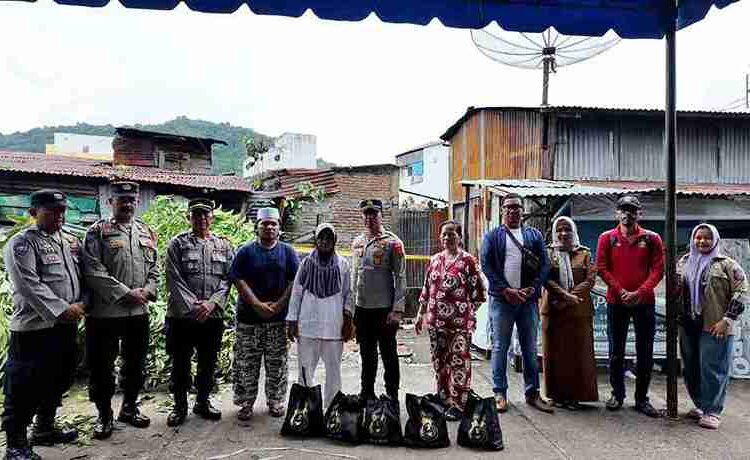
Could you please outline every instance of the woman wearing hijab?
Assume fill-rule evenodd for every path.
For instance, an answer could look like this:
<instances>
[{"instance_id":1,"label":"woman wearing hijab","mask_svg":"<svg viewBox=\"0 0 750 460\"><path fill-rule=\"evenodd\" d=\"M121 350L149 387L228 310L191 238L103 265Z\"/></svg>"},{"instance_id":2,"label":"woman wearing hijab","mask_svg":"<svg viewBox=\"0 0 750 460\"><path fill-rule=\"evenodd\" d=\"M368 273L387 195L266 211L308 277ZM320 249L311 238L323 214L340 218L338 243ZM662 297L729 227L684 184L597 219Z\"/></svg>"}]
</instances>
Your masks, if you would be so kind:
<instances>
[{"instance_id":1,"label":"woman wearing hijab","mask_svg":"<svg viewBox=\"0 0 750 460\"><path fill-rule=\"evenodd\" d=\"M331 224L323 223L315 229L315 250L303 261L294 281L287 318L289 340L297 340L299 383L312 386L317 362L322 358L324 364L326 379L324 391L324 403L326 408L341 387L341 361L343 350L343 342L350 340L353 334L353 309L351 301L350 280L350 268L347 260L337 255L335 250L336 238L335 228Z\"/></svg>"},{"instance_id":2,"label":"woman wearing hijab","mask_svg":"<svg viewBox=\"0 0 750 460\"><path fill-rule=\"evenodd\" d=\"M419 300L420 308L415 326L416 333L420 335L423 328L427 328L430 338L433 365L436 373L438 395L444 403L448 420L455 421L460 419L471 387L471 358L470 354L471 338L475 325L475 312L479 305L485 301L485 292L477 262L473 256L461 249L462 226L457 222L450 220L440 224L440 235L444 251L432 256L426 272L424 284Z\"/></svg>"},{"instance_id":3,"label":"woman wearing hijab","mask_svg":"<svg viewBox=\"0 0 750 460\"><path fill-rule=\"evenodd\" d=\"M562 216L554 220L552 228L552 243L548 248L551 265L551 270L541 301L544 380L547 396L559 407L575 410L580 408L580 402L598 401L598 393L593 338L593 305L590 293L595 281L595 263L591 261L590 249L580 245L576 224L570 218Z\"/></svg>"},{"instance_id":4,"label":"woman wearing hijab","mask_svg":"<svg viewBox=\"0 0 750 460\"><path fill-rule=\"evenodd\" d=\"M682 257L677 268L680 279L682 309L679 322L680 345L683 362L685 384L695 407L687 416L697 420L700 426L709 429L718 429L721 422L720 418L729 381L733 347L733 325L739 318L749 300L748 283L744 271L736 261L721 254L719 247L720 235L713 225L703 223L697 226L692 231L688 254Z\"/></svg>"}]
</instances>

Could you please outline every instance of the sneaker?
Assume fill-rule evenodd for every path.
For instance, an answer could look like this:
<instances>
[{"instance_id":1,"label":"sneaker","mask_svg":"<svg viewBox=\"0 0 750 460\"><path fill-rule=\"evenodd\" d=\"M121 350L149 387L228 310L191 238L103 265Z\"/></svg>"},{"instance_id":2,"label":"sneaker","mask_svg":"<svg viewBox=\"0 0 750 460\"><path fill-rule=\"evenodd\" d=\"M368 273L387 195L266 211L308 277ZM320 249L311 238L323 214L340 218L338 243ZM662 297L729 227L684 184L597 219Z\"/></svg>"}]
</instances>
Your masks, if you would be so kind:
<instances>
[{"instance_id":1,"label":"sneaker","mask_svg":"<svg viewBox=\"0 0 750 460\"><path fill-rule=\"evenodd\" d=\"M605 405L606 409L612 411L616 411L621 409L623 405L623 399L619 399L615 396L613 395L606 401Z\"/></svg>"},{"instance_id":2,"label":"sneaker","mask_svg":"<svg viewBox=\"0 0 750 460\"><path fill-rule=\"evenodd\" d=\"M283 404L281 403L269 403L268 407L270 416L277 418L283 417L285 414L285 409Z\"/></svg>"},{"instance_id":3,"label":"sneaker","mask_svg":"<svg viewBox=\"0 0 750 460\"><path fill-rule=\"evenodd\" d=\"M505 396L500 394L495 394L495 399L497 411L500 413L504 413L508 411L508 404L507 400Z\"/></svg>"},{"instance_id":4,"label":"sneaker","mask_svg":"<svg viewBox=\"0 0 750 460\"><path fill-rule=\"evenodd\" d=\"M238 412L237 415L238 420L243 421L248 421L252 418L253 414L253 406L251 405L243 405Z\"/></svg>"},{"instance_id":5,"label":"sneaker","mask_svg":"<svg viewBox=\"0 0 750 460\"><path fill-rule=\"evenodd\" d=\"M103 440L109 438L112 434L114 428L113 419L113 414L111 410L109 412L105 411L100 412L93 429L93 438L99 440Z\"/></svg>"},{"instance_id":6,"label":"sneaker","mask_svg":"<svg viewBox=\"0 0 750 460\"><path fill-rule=\"evenodd\" d=\"M705 414L699 419L698 425L704 428L711 429L715 430L719 428L721 421L720 416L713 414Z\"/></svg>"},{"instance_id":7,"label":"sneaker","mask_svg":"<svg viewBox=\"0 0 750 460\"><path fill-rule=\"evenodd\" d=\"M698 408L693 408L686 414L686 418L698 421L702 418L704 414L702 410Z\"/></svg>"},{"instance_id":8,"label":"sneaker","mask_svg":"<svg viewBox=\"0 0 750 460\"><path fill-rule=\"evenodd\" d=\"M635 410L649 417L654 418L659 418L662 414L652 406L648 400L636 404L634 407Z\"/></svg>"}]
</instances>

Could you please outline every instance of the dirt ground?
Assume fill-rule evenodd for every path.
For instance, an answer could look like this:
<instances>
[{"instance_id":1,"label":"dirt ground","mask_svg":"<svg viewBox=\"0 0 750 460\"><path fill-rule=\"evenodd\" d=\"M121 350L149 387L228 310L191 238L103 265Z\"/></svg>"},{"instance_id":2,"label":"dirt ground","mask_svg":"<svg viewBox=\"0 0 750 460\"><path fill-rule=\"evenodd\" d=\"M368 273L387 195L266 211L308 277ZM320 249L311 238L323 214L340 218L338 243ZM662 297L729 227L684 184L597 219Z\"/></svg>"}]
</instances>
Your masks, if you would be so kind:
<instances>
[{"instance_id":1,"label":"dirt ground","mask_svg":"<svg viewBox=\"0 0 750 460\"><path fill-rule=\"evenodd\" d=\"M345 459L442 458L459 459L496 457L546 459L718 458L725 459L750 459L750 382L736 381L730 386L722 428L718 431L707 431L684 419L674 421L649 419L632 410L627 400L625 410L614 413L604 410L603 403L593 404L586 410L575 412L559 410L551 416L531 410L523 401L521 376L511 369L509 374L511 410L500 418L506 447L501 453L476 452L455 445L457 423L448 424L452 442L450 448L426 451L401 447L349 446L324 439L290 440L279 436L282 420L272 418L267 414L264 397L260 395L253 420L244 425L236 419L237 408L232 405L231 386L223 386L215 397L224 412L220 422L205 421L191 414L184 426L174 429L166 426L169 396L161 393L144 395L141 409L152 418L151 427L141 430L122 425L108 441L90 441L89 445L60 448L38 448L37 452L47 459L231 459L275 460L280 459ZM403 330L399 342L412 354L401 358L402 395L407 392L422 394L434 391L434 377L429 358L429 343L425 336L415 337L411 330ZM359 357L355 344L348 344L342 362L343 391L347 393L359 392ZM479 394L491 395L491 370L488 361L478 360L474 362L474 388ZM92 415L95 408L86 401L84 392L79 389L66 398L64 413ZM665 383L663 376L655 375L651 390L652 401L656 407L664 407ZM600 376L600 399L604 399L610 394L605 373ZM684 388L680 382L680 412L684 413L690 408ZM296 359L293 346L290 362L290 382L296 379ZM317 382L323 381L322 369L318 368ZM634 381L628 381L628 392L632 395ZM404 409L402 424L407 419Z\"/></svg>"}]
</instances>

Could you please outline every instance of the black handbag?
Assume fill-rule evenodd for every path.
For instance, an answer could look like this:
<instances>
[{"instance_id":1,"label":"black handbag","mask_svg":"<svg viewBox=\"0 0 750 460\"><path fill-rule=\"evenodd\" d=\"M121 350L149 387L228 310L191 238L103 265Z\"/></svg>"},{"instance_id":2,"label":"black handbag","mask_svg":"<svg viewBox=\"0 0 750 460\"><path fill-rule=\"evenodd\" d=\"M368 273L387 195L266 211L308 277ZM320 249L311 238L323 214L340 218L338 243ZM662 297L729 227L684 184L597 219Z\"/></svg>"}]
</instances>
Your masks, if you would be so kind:
<instances>
[{"instance_id":1,"label":"black handbag","mask_svg":"<svg viewBox=\"0 0 750 460\"><path fill-rule=\"evenodd\" d=\"M359 395L346 395L339 391L334 397L325 414L325 434L328 438L353 444L358 444L362 442L362 435L361 428L364 409L364 405Z\"/></svg>"},{"instance_id":2,"label":"black handbag","mask_svg":"<svg viewBox=\"0 0 750 460\"><path fill-rule=\"evenodd\" d=\"M517 248L521 251L522 257L522 262L521 283L522 287L532 287L534 281L538 276L540 272L542 263L539 257L520 243L510 230L509 228L505 227L506 233Z\"/></svg>"},{"instance_id":3,"label":"black handbag","mask_svg":"<svg viewBox=\"0 0 750 460\"><path fill-rule=\"evenodd\" d=\"M404 442L400 420L400 410L399 401L391 398L385 395L381 395L379 399L367 400L362 429L364 440L369 443L381 445L400 445Z\"/></svg>"},{"instance_id":4,"label":"black handbag","mask_svg":"<svg viewBox=\"0 0 750 460\"><path fill-rule=\"evenodd\" d=\"M458 429L457 443L461 446L484 450L497 451L504 449L503 438L494 398L492 397L482 398L472 391L468 394L468 397L463 416Z\"/></svg>"},{"instance_id":5,"label":"black handbag","mask_svg":"<svg viewBox=\"0 0 750 460\"><path fill-rule=\"evenodd\" d=\"M408 417L405 428L404 441L407 446L425 448L441 448L450 446L444 407L437 396L433 395L417 396L413 394L406 394L406 405Z\"/></svg>"},{"instance_id":6,"label":"black handbag","mask_svg":"<svg viewBox=\"0 0 750 460\"><path fill-rule=\"evenodd\" d=\"M316 437L325 435L324 424L324 419L322 407L321 385L310 387L306 386L306 381L304 386L294 382L291 388L288 405L284 422L281 429L281 434L285 436L304 437ZM302 370L304 380L304 370Z\"/></svg>"}]
</instances>

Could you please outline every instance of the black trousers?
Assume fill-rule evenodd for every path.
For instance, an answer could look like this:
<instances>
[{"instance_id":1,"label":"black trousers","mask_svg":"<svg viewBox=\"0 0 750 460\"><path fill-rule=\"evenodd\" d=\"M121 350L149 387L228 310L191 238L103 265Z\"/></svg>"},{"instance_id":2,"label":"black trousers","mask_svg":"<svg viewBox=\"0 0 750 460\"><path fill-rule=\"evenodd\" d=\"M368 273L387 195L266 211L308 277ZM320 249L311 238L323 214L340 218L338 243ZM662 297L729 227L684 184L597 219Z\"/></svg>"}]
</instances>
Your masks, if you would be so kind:
<instances>
[{"instance_id":1,"label":"black trousers","mask_svg":"<svg viewBox=\"0 0 750 460\"><path fill-rule=\"evenodd\" d=\"M86 318L86 347L90 370L89 398L100 410L109 409L115 390L115 381L114 368L117 357L121 352L123 366L120 372L120 386L123 392L123 403L135 403L145 381L145 364L149 342L149 321L148 314L128 317L114 318Z\"/></svg>"},{"instance_id":2,"label":"black trousers","mask_svg":"<svg viewBox=\"0 0 750 460\"><path fill-rule=\"evenodd\" d=\"M640 305L632 306L608 304L608 324L610 371L610 381L613 395L621 401L625 399L624 367L628 329L632 317L634 325L636 344L636 386L635 399L636 403L648 401L648 393L653 365L653 346L655 334L655 305Z\"/></svg>"},{"instance_id":3,"label":"black trousers","mask_svg":"<svg viewBox=\"0 0 750 460\"><path fill-rule=\"evenodd\" d=\"M186 394L192 386L191 365L193 354L197 352L197 369L195 379L195 383L198 393L197 398L199 402L207 399L214 386L216 365L224 330L223 320L211 318L202 323L192 319L166 318L165 325L167 352L172 360L172 366L170 390L175 395Z\"/></svg>"},{"instance_id":4,"label":"black trousers","mask_svg":"<svg viewBox=\"0 0 750 460\"><path fill-rule=\"evenodd\" d=\"M56 410L61 404L63 394L69 389L73 381L77 360L77 351L76 346L77 324L58 324L51 328L34 331L18 332L10 332L8 357L5 368L4 393L5 397L2 421L3 430L10 434L25 436L26 428L31 422L34 415L50 418L54 417Z\"/></svg>"},{"instance_id":5,"label":"black trousers","mask_svg":"<svg viewBox=\"0 0 750 460\"><path fill-rule=\"evenodd\" d=\"M397 326L393 325L388 325L386 319L391 309L369 309L357 308L354 317L357 338L359 345L362 364L361 379L361 393L370 396L375 394L374 389L378 366L378 349L383 360L385 386L387 394L397 397L399 386L400 377L396 338Z\"/></svg>"}]
</instances>

